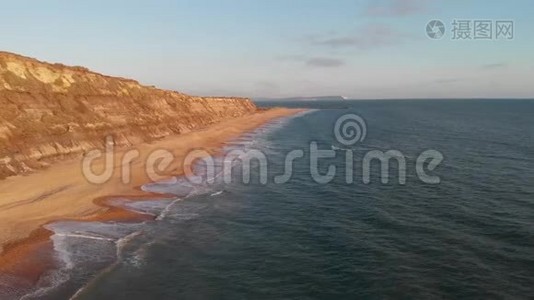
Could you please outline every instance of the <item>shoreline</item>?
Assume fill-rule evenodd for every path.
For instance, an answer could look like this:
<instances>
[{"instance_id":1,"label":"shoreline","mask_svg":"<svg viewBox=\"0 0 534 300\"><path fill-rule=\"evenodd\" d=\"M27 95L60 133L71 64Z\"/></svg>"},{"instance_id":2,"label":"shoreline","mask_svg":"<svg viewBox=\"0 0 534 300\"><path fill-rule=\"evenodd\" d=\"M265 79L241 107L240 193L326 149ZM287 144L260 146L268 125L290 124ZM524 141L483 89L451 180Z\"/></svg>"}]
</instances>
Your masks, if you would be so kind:
<instances>
[{"instance_id":1,"label":"shoreline","mask_svg":"<svg viewBox=\"0 0 534 300\"><path fill-rule=\"evenodd\" d=\"M174 195L146 192L140 189L143 185L154 181L149 179L144 169L144 160L140 158L141 164L132 163L132 180L128 185L119 181L118 169L122 165L114 163L114 171L112 179L101 185L94 185L81 178L81 156L58 164L26 176L16 176L0 181L0 190L4 191L11 188L10 193L19 197L5 201L4 196L0 198L0 205L9 208L0 210L0 246L2 247L0 255L0 275L24 279L20 288L27 288L35 285L46 271L53 269L55 265L51 237L54 233L44 227L48 224L60 221L103 222L109 221L136 222L154 220L154 216L138 213L109 204L108 201L123 197L130 201L174 198ZM113 152L120 156L130 149L139 149L142 158L155 149L171 149L176 159L163 174L166 178L183 175L182 155L192 149L205 149L211 154L217 154L225 143L278 118L288 117L304 110L294 109L272 108L234 119L226 120L196 131L168 137L150 144L139 144L126 149L117 149ZM9 220L17 218L33 218L29 224L25 222L24 230L8 232L6 241L6 223L15 228L17 224L9 224ZM27 185L34 185L36 181L44 184L35 191L28 190ZM17 194L13 186L26 186L27 192ZM70 201L78 196L82 191L86 194L74 204ZM54 214L54 207L66 205L60 212ZM44 218L41 216L46 209L53 211ZM66 175L71 182L62 182ZM7 222L3 215L9 215ZM37 196L27 198L32 193ZM46 178L47 182L38 181ZM5 287L0 284L0 291ZM26 199L37 199L32 202ZM97 167L103 164L99 161ZM16 210L15 214L9 210Z\"/></svg>"}]
</instances>

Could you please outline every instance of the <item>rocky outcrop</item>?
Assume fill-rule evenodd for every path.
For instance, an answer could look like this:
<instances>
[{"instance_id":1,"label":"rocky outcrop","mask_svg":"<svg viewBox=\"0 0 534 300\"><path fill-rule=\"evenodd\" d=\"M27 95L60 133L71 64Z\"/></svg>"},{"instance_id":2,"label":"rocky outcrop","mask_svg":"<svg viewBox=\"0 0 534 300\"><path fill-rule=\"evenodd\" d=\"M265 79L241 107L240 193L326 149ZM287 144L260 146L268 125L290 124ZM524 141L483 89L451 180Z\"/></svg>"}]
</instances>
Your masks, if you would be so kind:
<instances>
[{"instance_id":1,"label":"rocky outcrop","mask_svg":"<svg viewBox=\"0 0 534 300\"><path fill-rule=\"evenodd\" d=\"M164 90L142 85L133 80L102 75L81 67L71 67L60 64L51 64L10 53L0 51L0 178L32 171L37 168L42 168L55 159L82 153L90 149L100 148L104 146L106 136L113 135L116 144L126 146L158 139L173 134L179 134L203 127L219 121L252 113L257 109L249 99L239 98L194 97L177 92Z\"/></svg>"}]
</instances>

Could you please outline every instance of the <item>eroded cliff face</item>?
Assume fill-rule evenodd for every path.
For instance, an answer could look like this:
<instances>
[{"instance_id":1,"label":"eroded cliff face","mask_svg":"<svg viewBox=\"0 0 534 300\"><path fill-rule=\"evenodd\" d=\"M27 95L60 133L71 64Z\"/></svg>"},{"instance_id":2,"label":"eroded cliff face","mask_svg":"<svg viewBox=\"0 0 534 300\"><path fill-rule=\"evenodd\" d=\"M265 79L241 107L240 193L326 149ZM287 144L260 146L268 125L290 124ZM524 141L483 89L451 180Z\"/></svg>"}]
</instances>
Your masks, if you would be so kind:
<instances>
[{"instance_id":1,"label":"eroded cliff face","mask_svg":"<svg viewBox=\"0 0 534 300\"><path fill-rule=\"evenodd\" d=\"M115 144L126 146L154 140L173 134L178 134L201 128L216 122L252 113L257 109L249 99L241 98L219 98L195 97L176 92L144 86L133 80L107 76L92 72L82 67L70 67L59 64L51 64L6 52L0 52L0 178L32 171L45 166L53 160L66 156L80 154L87 150L104 147L105 137L110 135L114 137Z\"/></svg>"}]
</instances>

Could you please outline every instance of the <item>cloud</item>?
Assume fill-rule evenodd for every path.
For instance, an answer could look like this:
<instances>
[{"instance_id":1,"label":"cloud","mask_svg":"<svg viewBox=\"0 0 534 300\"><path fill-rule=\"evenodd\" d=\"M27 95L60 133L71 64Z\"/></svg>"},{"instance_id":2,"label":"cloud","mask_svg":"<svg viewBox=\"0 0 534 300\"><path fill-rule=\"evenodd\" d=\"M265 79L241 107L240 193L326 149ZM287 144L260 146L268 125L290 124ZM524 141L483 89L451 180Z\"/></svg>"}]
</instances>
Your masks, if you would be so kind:
<instances>
[{"instance_id":1,"label":"cloud","mask_svg":"<svg viewBox=\"0 0 534 300\"><path fill-rule=\"evenodd\" d=\"M313 45L335 48L351 47L364 50L382 47L401 43L409 39L413 39L413 36L400 32L386 25L376 24L360 27L356 33L342 36L312 36L308 37L307 42Z\"/></svg>"},{"instance_id":2,"label":"cloud","mask_svg":"<svg viewBox=\"0 0 534 300\"><path fill-rule=\"evenodd\" d=\"M342 66L346 63L343 61L338 59L322 57L313 57L315 58L311 58L306 61L306 65L316 67L327 67L325 68L338 67Z\"/></svg>"},{"instance_id":3,"label":"cloud","mask_svg":"<svg viewBox=\"0 0 534 300\"><path fill-rule=\"evenodd\" d=\"M452 84L464 81L467 79L465 78L440 78L442 79L437 79L432 81L432 83L443 85L441 84Z\"/></svg>"},{"instance_id":4,"label":"cloud","mask_svg":"<svg viewBox=\"0 0 534 300\"><path fill-rule=\"evenodd\" d=\"M346 64L343 60L335 58L327 57L311 57L304 55L283 55L277 57L277 60L281 61L300 62L304 63L306 66L313 67L331 68L340 67Z\"/></svg>"},{"instance_id":5,"label":"cloud","mask_svg":"<svg viewBox=\"0 0 534 300\"><path fill-rule=\"evenodd\" d=\"M485 70L490 70L506 68L507 66L507 64L505 63L494 63L490 64L486 64L481 66L480 69Z\"/></svg>"},{"instance_id":6,"label":"cloud","mask_svg":"<svg viewBox=\"0 0 534 300\"><path fill-rule=\"evenodd\" d=\"M427 6L430 1L428 0L383 0L374 2L368 6L363 15L374 17L401 17L419 14L427 11Z\"/></svg>"}]
</instances>

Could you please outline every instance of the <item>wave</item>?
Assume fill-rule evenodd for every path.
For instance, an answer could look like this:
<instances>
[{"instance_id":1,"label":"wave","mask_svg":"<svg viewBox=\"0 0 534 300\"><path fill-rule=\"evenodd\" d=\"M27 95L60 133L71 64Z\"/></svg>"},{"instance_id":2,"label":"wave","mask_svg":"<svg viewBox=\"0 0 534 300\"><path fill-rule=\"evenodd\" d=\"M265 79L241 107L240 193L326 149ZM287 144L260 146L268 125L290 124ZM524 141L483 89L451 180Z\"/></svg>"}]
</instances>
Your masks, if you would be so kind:
<instances>
[{"instance_id":1,"label":"wave","mask_svg":"<svg viewBox=\"0 0 534 300\"><path fill-rule=\"evenodd\" d=\"M68 300L76 299L84 293L89 288L94 285L97 280L106 274L112 271L123 259L123 254L126 247L131 241L142 233L141 231L137 231L115 241L116 247L116 260L111 264L95 276L88 282L76 291Z\"/></svg>"},{"instance_id":2,"label":"wave","mask_svg":"<svg viewBox=\"0 0 534 300\"><path fill-rule=\"evenodd\" d=\"M211 194L210 196L216 196L220 195L224 192L222 189L221 191L217 191L217 192Z\"/></svg>"},{"instance_id":3,"label":"wave","mask_svg":"<svg viewBox=\"0 0 534 300\"><path fill-rule=\"evenodd\" d=\"M110 238L102 237L89 235L83 234L76 234L72 233L74 234L57 234L57 236L62 237L79 238L96 240L100 240L105 241L114 242L117 240Z\"/></svg>"},{"instance_id":4,"label":"wave","mask_svg":"<svg viewBox=\"0 0 534 300\"><path fill-rule=\"evenodd\" d=\"M156 221L159 221L164 219L168 214L172 208L177 202L182 200L182 198L177 198L166 206L161 213L157 216Z\"/></svg>"},{"instance_id":5,"label":"wave","mask_svg":"<svg viewBox=\"0 0 534 300\"><path fill-rule=\"evenodd\" d=\"M352 149L338 147L334 145L331 145L331 149L335 151L340 150L352 151Z\"/></svg>"},{"instance_id":6,"label":"wave","mask_svg":"<svg viewBox=\"0 0 534 300\"><path fill-rule=\"evenodd\" d=\"M63 270L59 270L47 274L42 277L39 282L47 282L47 284L43 286L38 288L34 291L23 296L19 298L21 300L40 299L46 296L52 291L67 282L70 278L69 274Z\"/></svg>"}]
</instances>

